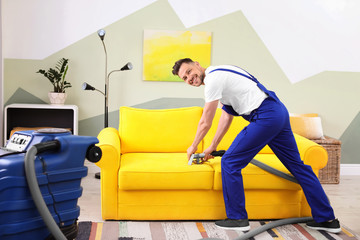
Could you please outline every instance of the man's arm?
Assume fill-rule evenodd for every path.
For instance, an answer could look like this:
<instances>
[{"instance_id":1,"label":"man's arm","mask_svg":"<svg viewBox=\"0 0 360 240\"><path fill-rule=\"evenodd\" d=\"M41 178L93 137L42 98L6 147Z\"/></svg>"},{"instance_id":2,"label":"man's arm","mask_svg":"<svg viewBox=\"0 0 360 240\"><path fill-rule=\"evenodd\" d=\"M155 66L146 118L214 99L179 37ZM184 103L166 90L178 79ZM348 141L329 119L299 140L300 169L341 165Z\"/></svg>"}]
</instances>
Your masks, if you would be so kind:
<instances>
[{"instance_id":1,"label":"man's arm","mask_svg":"<svg viewBox=\"0 0 360 240\"><path fill-rule=\"evenodd\" d=\"M205 161L213 157L210 156L211 152L216 151L217 147L226 133L230 127L233 119L233 118L234 117L223 110L218 124L217 130L210 146L204 151L205 155L204 159Z\"/></svg>"},{"instance_id":2,"label":"man's arm","mask_svg":"<svg viewBox=\"0 0 360 240\"><path fill-rule=\"evenodd\" d=\"M218 100L217 100L210 102L206 103L204 107L202 116L199 122L195 138L191 146L188 148L187 153L188 159L190 159L191 155L196 152L198 144L199 144L206 135L209 130L211 127L213 119L215 115L218 104Z\"/></svg>"}]
</instances>

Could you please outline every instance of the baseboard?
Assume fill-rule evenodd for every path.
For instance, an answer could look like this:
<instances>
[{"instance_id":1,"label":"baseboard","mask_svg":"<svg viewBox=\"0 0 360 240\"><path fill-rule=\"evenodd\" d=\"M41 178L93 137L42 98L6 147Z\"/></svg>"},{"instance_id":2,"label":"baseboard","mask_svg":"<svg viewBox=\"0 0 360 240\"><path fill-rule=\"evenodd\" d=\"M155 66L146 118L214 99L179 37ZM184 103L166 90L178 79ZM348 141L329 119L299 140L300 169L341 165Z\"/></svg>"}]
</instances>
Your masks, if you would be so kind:
<instances>
[{"instance_id":1,"label":"baseboard","mask_svg":"<svg viewBox=\"0 0 360 240\"><path fill-rule=\"evenodd\" d=\"M360 175L360 164L340 164L340 175Z\"/></svg>"}]
</instances>

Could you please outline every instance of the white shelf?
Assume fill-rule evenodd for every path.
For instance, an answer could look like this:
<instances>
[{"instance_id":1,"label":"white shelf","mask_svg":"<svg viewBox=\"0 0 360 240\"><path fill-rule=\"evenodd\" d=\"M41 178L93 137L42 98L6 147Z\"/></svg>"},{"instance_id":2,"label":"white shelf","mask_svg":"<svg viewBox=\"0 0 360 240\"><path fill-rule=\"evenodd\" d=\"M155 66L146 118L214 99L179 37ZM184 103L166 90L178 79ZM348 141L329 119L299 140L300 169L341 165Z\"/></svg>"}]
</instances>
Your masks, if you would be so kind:
<instances>
[{"instance_id":1,"label":"white shelf","mask_svg":"<svg viewBox=\"0 0 360 240\"><path fill-rule=\"evenodd\" d=\"M49 127L70 128L75 136L78 134L78 107L75 105L61 105L39 104L11 104L6 106L4 110L4 143L8 140L11 130L15 127Z\"/></svg>"}]
</instances>

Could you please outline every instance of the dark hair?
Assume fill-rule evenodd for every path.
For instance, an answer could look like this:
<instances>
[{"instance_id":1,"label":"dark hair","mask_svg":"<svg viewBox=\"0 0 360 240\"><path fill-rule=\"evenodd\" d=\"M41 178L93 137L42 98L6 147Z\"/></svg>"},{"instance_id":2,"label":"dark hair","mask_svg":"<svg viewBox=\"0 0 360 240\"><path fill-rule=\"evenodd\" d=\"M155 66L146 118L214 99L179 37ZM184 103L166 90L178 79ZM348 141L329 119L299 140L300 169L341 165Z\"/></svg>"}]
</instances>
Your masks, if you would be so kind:
<instances>
[{"instance_id":1,"label":"dark hair","mask_svg":"<svg viewBox=\"0 0 360 240\"><path fill-rule=\"evenodd\" d=\"M174 67L173 65L173 69L172 71L173 75L178 75L179 71L180 68L183 63L193 63L193 60L189 58L184 58L182 59L181 59L175 62Z\"/></svg>"}]
</instances>

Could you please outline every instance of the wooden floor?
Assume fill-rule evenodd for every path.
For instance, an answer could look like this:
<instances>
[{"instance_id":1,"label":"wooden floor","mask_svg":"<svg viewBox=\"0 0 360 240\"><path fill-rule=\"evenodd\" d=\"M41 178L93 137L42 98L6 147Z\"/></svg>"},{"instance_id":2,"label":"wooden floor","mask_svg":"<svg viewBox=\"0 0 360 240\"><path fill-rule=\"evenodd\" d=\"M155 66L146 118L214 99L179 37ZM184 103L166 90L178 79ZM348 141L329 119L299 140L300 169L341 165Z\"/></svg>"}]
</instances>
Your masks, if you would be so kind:
<instances>
[{"instance_id":1,"label":"wooden floor","mask_svg":"<svg viewBox=\"0 0 360 240\"><path fill-rule=\"evenodd\" d=\"M334 209L336 217L340 220L341 224L345 225L360 235L360 175L355 176L341 176L340 180L340 184L323 184L324 189L330 199L331 204Z\"/></svg>"},{"instance_id":2,"label":"wooden floor","mask_svg":"<svg viewBox=\"0 0 360 240\"><path fill-rule=\"evenodd\" d=\"M340 184L323 184L324 189L328 196L334 209L336 217L340 220L341 224L345 225L360 235L360 175L356 176L341 176ZM86 166L88 166L89 170L88 176L83 179L82 183L83 189L83 194L78 203L81 209L79 221L103 221L101 217L100 194L100 181L94 177L95 172L99 172L99 168L95 165L86 161Z\"/></svg>"}]
</instances>

